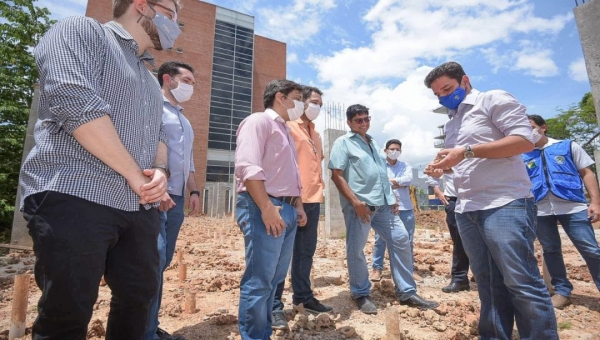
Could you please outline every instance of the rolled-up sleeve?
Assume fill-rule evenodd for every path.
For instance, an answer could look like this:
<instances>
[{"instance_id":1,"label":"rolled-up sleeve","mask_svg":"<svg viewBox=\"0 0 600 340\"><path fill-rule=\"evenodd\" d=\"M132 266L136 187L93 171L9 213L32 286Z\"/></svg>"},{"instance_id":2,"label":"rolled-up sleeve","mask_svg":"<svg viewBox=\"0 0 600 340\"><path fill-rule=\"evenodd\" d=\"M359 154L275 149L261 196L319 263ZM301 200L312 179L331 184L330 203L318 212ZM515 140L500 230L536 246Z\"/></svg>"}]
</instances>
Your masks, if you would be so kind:
<instances>
[{"instance_id":1,"label":"rolled-up sleeve","mask_svg":"<svg viewBox=\"0 0 600 340\"><path fill-rule=\"evenodd\" d=\"M342 170L346 170L349 161L347 153L347 149L344 142L343 137L337 139L334 144L330 153L330 158L328 168L332 170L337 169Z\"/></svg>"},{"instance_id":2,"label":"rolled-up sleeve","mask_svg":"<svg viewBox=\"0 0 600 340\"><path fill-rule=\"evenodd\" d=\"M252 114L240 124L237 133L235 159L235 176L244 183L248 180L266 180L265 173L263 167L264 146L266 145L266 140L270 134L268 123L259 114Z\"/></svg>"},{"instance_id":3,"label":"rolled-up sleeve","mask_svg":"<svg viewBox=\"0 0 600 340\"><path fill-rule=\"evenodd\" d=\"M533 143L532 132L532 128L526 113L526 107L520 103L508 92L500 90L486 92L489 116L494 125L506 136L516 135L524 138Z\"/></svg>"},{"instance_id":4,"label":"rolled-up sleeve","mask_svg":"<svg viewBox=\"0 0 600 340\"><path fill-rule=\"evenodd\" d=\"M35 54L40 74L40 78L44 79L44 90L48 98L51 117L40 117L55 125L53 131L63 130L69 134L73 133L79 126L111 113L111 108L101 96L102 89L101 74L103 69L102 64L106 50L104 34L104 30L98 22L90 18L80 17L72 17L59 22L48 32L48 36L35 48Z\"/></svg>"}]
</instances>

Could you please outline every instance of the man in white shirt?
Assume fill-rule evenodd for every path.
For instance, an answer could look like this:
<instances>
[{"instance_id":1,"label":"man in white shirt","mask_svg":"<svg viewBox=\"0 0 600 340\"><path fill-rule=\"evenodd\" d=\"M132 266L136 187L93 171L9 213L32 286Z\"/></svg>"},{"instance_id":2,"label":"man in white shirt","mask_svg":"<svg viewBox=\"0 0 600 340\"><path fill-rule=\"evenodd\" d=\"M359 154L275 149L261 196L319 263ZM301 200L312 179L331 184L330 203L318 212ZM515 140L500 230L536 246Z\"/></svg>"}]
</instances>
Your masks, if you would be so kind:
<instances>
[{"instance_id":1,"label":"man in white shirt","mask_svg":"<svg viewBox=\"0 0 600 340\"><path fill-rule=\"evenodd\" d=\"M589 167L595 163L579 144L569 140L558 140L545 136L548 128L545 120L540 115L529 115L536 149L522 156L533 186L532 190L538 207L536 233L542 247L545 260L555 292L552 301L555 308L561 309L571 303L570 298L573 286L568 279L561 248L561 240L557 224L559 222L585 261L596 286L600 291L600 250L591 223L600 220L600 193L596 177ZM591 199L589 207L583 190L584 185Z\"/></svg>"}]
</instances>

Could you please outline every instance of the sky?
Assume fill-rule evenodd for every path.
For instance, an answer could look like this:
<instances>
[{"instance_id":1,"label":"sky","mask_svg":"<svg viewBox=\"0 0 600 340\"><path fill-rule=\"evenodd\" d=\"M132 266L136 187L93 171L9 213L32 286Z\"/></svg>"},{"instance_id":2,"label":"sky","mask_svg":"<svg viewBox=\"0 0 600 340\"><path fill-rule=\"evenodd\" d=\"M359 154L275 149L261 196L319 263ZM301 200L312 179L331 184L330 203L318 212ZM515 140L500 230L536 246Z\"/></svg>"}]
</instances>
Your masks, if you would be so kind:
<instances>
[{"instance_id":1,"label":"sky","mask_svg":"<svg viewBox=\"0 0 600 340\"><path fill-rule=\"evenodd\" d=\"M324 93L323 102L349 105L358 103L368 106L373 119L369 132L382 147L391 137L403 142L402 160L420 169L433 159L438 150L434 148L434 138L448 117L430 111L439 106L437 99L422 82L431 69L444 62L453 60L462 64L474 87L479 90L503 89L511 93L528 108L528 113L549 118L577 103L590 88L573 11L574 0L288 0L208 0L207 2L254 16L256 34L287 43L287 79L319 87ZM84 14L87 0L38 0L38 6L48 7L55 19ZM317 119L317 128L324 129L323 115Z\"/></svg>"}]
</instances>

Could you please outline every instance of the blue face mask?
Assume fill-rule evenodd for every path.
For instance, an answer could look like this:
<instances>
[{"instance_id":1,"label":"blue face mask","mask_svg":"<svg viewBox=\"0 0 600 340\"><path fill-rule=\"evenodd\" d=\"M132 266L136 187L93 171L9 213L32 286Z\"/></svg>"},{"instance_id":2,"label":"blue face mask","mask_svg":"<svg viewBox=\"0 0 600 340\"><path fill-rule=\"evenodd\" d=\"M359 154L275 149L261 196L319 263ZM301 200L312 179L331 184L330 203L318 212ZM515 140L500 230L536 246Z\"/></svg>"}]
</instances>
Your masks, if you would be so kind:
<instances>
[{"instance_id":1,"label":"blue face mask","mask_svg":"<svg viewBox=\"0 0 600 340\"><path fill-rule=\"evenodd\" d=\"M466 90L463 88L459 86L457 89L450 94L446 96L443 96L439 97L439 103L447 108L452 110L456 110L460 104L464 99L466 96Z\"/></svg>"},{"instance_id":2,"label":"blue face mask","mask_svg":"<svg viewBox=\"0 0 600 340\"><path fill-rule=\"evenodd\" d=\"M161 45L163 49L173 48L175 39L182 33L179 26L176 22L171 20L167 17L157 12L155 16L152 20L155 25L157 29Z\"/></svg>"}]
</instances>

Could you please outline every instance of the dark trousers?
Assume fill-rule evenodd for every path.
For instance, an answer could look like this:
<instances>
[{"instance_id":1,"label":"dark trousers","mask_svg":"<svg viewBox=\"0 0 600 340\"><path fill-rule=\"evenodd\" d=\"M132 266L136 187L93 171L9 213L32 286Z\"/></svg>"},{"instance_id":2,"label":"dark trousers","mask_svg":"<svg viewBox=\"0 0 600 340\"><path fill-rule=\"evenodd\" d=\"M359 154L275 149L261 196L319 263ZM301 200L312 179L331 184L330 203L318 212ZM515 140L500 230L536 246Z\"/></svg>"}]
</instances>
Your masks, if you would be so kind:
<instances>
[{"instance_id":1,"label":"dark trousers","mask_svg":"<svg viewBox=\"0 0 600 340\"><path fill-rule=\"evenodd\" d=\"M112 294L106 332L106 339L143 340L150 301L157 290L159 257L156 242L160 228L158 210L154 209L129 212L97 204L74 196L48 191L29 196L24 200L24 217L28 222L27 226L32 237L36 257L35 270L35 280L42 293L38 306L38 316L33 325L33 340L86 340L87 327L92 315L93 307L97 299L99 283L103 274Z\"/></svg>"},{"instance_id":2,"label":"dark trousers","mask_svg":"<svg viewBox=\"0 0 600 340\"><path fill-rule=\"evenodd\" d=\"M464 250L461 238L459 234L458 228L455 215L455 211L456 197L448 197L448 206L445 206L446 220L453 243L452 270L451 270L452 282L460 284L468 284L469 280L468 278L469 260Z\"/></svg>"},{"instance_id":3,"label":"dark trousers","mask_svg":"<svg viewBox=\"0 0 600 340\"><path fill-rule=\"evenodd\" d=\"M293 295L293 304L298 304L307 302L314 298L313 292L311 288L310 275L312 267L314 254L316 249L318 234L318 228L320 212L320 203L304 203L303 206L307 216L307 223L305 227L297 227L291 264L291 272ZM282 311L284 306L281 300L285 284L285 280L277 285L274 301L273 311Z\"/></svg>"}]
</instances>

